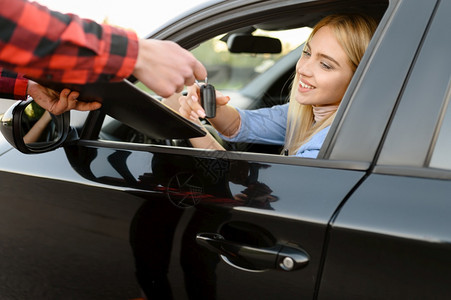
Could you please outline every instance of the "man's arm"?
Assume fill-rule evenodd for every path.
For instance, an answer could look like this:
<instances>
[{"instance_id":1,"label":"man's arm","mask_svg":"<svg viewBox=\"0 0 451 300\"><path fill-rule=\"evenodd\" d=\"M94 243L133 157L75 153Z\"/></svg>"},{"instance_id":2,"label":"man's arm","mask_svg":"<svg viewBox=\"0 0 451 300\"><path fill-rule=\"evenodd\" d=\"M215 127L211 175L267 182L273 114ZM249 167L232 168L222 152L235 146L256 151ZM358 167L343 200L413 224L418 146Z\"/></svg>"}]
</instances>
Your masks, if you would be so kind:
<instances>
[{"instance_id":1,"label":"man's arm","mask_svg":"<svg viewBox=\"0 0 451 300\"><path fill-rule=\"evenodd\" d=\"M37 83L27 79L18 74L4 70L0 66L0 98L20 100L25 100L29 94L42 108L43 108L52 113L57 115L69 110L74 109L82 111L87 111L99 109L102 103L94 102L85 102L77 101L78 92L72 91L72 92L68 89L64 89L61 93L42 86Z\"/></svg>"},{"instance_id":2,"label":"man's arm","mask_svg":"<svg viewBox=\"0 0 451 300\"><path fill-rule=\"evenodd\" d=\"M106 81L117 81L128 77L132 74L148 87L161 96L168 97L174 93L182 91L185 85L192 85L196 79L203 80L207 75L206 69L191 53L174 42L151 39L138 39L134 31L124 30L104 24L100 25L93 21L81 18L71 14L63 14L49 9L36 3L31 3L26 0L0 0L0 66L32 78L40 78L50 81L65 83L81 84Z\"/></svg>"},{"instance_id":3,"label":"man's arm","mask_svg":"<svg viewBox=\"0 0 451 300\"><path fill-rule=\"evenodd\" d=\"M25 100L27 96L27 90L28 80L20 75L3 69L0 66L0 98L12 99L17 100Z\"/></svg>"},{"instance_id":4,"label":"man's arm","mask_svg":"<svg viewBox=\"0 0 451 300\"><path fill-rule=\"evenodd\" d=\"M23 0L0 0L0 64L7 69L32 77L45 79L60 82L84 84L88 82L109 81L117 81L132 75L138 53L138 38L134 32L120 29L109 25L101 25L91 20L83 19L71 14L64 14L50 10L43 6Z\"/></svg>"}]
</instances>

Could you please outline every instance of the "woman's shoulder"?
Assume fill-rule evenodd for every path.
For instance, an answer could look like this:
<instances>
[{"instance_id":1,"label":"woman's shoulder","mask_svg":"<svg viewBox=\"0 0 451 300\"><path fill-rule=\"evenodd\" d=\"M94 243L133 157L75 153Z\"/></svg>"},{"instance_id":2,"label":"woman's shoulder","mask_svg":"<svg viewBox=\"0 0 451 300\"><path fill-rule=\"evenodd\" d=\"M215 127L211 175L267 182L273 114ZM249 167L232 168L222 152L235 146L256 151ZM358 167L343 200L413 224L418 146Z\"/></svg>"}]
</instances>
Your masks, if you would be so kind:
<instances>
[{"instance_id":1,"label":"woman's shoulder","mask_svg":"<svg viewBox=\"0 0 451 300\"><path fill-rule=\"evenodd\" d=\"M313 136L311 140L315 139L316 140L321 141L321 143L323 143L325 138L327 135L330 128L330 126L328 126L321 130Z\"/></svg>"},{"instance_id":2,"label":"woman's shoulder","mask_svg":"<svg viewBox=\"0 0 451 300\"><path fill-rule=\"evenodd\" d=\"M317 133L307 142L300 147L296 154L299 157L316 158L319 153L320 150L330 128L330 126L328 126L323 129Z\"/></svg>"}]
</instances>

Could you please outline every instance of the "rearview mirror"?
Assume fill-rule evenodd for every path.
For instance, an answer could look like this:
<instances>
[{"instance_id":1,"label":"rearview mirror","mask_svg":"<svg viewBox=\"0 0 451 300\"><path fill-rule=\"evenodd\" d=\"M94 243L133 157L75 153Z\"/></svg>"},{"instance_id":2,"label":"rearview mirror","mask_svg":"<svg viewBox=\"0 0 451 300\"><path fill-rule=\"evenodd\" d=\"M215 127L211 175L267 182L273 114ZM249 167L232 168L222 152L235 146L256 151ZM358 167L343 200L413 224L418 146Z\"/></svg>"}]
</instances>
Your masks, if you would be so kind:
<instances>
[{"instance_id":1,"label":"rearview mirror","mask_svg":"<svg viewBox=\"0 0 451 300\"><path fill-rule=\"evenodd\" d=\"M234 33L229 36L227 40L227 44L229 52L234 53L246 53L263 54L269 53L276 54L281 53L282 49L281 43L279 39L263 36L254 36L250 34Z\"/></svg>"},{"instance_id":2,"label":"rearview mirror","mask_svg":"<svg viewBox=\"0 0 451 300\"><path fill-rule=\"evenodd\" d=\"M0 130L8 142L15 148L24 153L43 153L57 148L65 141L69 131L70 117L69 112L56 116L48 112L31 99L24 101L19 101L12 105L4 114L1 119Z\"/></svg>"}]
</instances>

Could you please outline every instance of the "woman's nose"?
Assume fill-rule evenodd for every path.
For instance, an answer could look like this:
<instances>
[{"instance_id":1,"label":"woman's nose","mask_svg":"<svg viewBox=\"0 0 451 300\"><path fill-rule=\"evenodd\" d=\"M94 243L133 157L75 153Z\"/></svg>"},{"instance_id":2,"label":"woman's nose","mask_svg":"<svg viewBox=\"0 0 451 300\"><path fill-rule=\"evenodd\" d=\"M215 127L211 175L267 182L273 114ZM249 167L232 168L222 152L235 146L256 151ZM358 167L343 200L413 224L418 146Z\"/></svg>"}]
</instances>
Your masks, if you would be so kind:
<instances>
[{"instance_id":1,"label":"woman's nose","mask_svg":"<svg viewBox=\"0 0 451 300\"><path fill-rule=\"evenodd\" d=\"M300 75L307 76L313 76L312 67L310 60L301 58L298 63L297 67L297 71Z\"/></svg>"}]
</instances>

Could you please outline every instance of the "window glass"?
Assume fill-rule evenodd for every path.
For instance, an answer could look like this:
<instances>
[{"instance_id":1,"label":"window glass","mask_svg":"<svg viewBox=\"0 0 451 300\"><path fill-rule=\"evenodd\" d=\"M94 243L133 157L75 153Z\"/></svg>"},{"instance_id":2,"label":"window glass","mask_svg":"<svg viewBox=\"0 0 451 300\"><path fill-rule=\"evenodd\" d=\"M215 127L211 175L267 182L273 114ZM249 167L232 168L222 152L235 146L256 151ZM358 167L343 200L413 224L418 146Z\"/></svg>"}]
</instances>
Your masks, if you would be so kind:
<instances>
[{"instance_id":1,"label":"window glass","mask_svg":"<svg viewBox=\"0 0 451 300\"><path fill-rule=\"evenodd\" d=\"M430 166L434 168L449 169L451 170L451 108L448 104L448 107L443 120L434 150L431 157ZM449 104L449 98L448 101Z\"/></svg>"}]
</instances>

